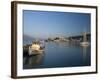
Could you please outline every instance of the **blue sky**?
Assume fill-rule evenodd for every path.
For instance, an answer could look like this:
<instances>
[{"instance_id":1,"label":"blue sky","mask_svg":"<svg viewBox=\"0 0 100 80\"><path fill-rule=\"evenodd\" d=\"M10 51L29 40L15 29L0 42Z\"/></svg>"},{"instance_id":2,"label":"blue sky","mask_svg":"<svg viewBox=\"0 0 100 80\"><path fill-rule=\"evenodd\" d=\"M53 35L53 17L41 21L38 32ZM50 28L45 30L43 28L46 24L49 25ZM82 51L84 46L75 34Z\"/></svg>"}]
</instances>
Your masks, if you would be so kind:
<instances>
[{"instance_id":1,"label":"blue sky","mask_svg":"<svg viewBox=\"0 0 100 80\"><path fill-rule=\"evenodd\" d=\"M84 31L86 32L90 32L90 28L91 24L90 26L91 15L86 13L78 13L64 12L60 12L44 11L35 11L27 10L23 10L23 33L30 36L37 38L46 38L51 37L64 36L68 37L69 36L79 35L83 33Z\"/></svg>"}]
</instances>

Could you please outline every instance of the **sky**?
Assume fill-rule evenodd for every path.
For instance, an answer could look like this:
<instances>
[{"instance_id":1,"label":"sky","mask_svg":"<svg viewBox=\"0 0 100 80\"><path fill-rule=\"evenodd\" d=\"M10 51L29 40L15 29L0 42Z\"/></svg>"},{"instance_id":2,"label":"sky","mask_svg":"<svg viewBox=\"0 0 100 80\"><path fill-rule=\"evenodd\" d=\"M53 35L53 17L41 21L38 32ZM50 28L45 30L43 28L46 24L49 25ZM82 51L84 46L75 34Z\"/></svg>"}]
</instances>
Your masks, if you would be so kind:
<instances>
[{"instance_id":1,"label":"sky","mask_svg":"<svg viewBox=\"0 0 100 80\"><path fill-rule=\"evenodd\" d=\"M62 36L66 37L78 35L83 34L83 32L89 32L90 34L90 28L91 24L90 26L91 15L88 13L77 13L71 12L73 13L69 12L63 12L47 11L41 11L27 10L23 10L23 33L24 35L28 35L32 37L39 38L44 38L55 37Z\"/></svg>"}]
</instances>

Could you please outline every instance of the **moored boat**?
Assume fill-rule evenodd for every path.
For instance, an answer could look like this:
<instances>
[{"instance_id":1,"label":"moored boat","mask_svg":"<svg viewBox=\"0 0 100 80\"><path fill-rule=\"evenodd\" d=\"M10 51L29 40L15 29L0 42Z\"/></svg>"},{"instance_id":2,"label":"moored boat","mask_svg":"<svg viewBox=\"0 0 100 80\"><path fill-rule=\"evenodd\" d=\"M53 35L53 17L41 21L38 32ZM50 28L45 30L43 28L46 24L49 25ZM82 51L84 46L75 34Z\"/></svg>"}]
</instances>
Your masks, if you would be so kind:
<instances>
[{"instance_id":1,"label":"moored boat","mask_svg":"<svg viewBox=\"0 0 100 80\"><path fill-rule=\"evenodd\" d=\"M46 47L42 46L41 42L33 42L31 46L29 46L29 50L28 54L30 55L34 55L41 54L44 52L44 48Z\"/></svg>"},{"instance_id":2,"label":"moored boat","mask_svg":"<svg viewBox=\"0 0 100 80\"><path fill-rule=\"evenodd\" d=\"M86 32L84 32L83 37L83 42L80 43L81 46L89 46L89 44L90 44L87 40Z\"/></svg>"}]
</instances>

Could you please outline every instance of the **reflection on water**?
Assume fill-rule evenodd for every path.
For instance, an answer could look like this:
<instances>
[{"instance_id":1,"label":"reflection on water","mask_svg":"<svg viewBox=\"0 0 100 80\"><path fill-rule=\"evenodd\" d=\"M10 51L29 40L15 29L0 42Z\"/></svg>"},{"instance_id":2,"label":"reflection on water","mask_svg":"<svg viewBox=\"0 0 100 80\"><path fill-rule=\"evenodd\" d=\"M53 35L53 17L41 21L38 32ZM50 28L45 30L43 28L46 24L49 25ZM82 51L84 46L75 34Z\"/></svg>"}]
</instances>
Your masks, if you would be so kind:
<instances>
[{"instance_id":1,"label":"reflection on water","mask_svg":"<svg viewBox=\"0 0 100 80\"><path fill-rule=\"evenodd\" d=\"M90 52L91 54L90 50L91 52L90 46L83 46L83 47L78 44L65 42L58 43L56 42L47 42L45 46L45 53L33 56L24 56L23 59L23 68L26 69L42 68L46 68L61 67L68 67L83 66L90 66L91 64L91 57L89 56L91 56Z\"/></svg>"},{"instance_id":2,"label":"reflection on water","mask_svg":"<svg viewBox=\"0 0 100 80\"><path fill-rule=\"evenodd\" d=\"M27 66L25 66L23 67L29 68L33 68L34 66L34 68L41 64L42 64L43 59L44 55L44 52L43 54L39 54L37 55L24 57L23 64Z\"/></svg>"},{"instance_id":3,"label":"reflection on water","mask_svg":"<svg viewBox=\"0 0 100 80\"><path fill-rule=\"evenodd\" d=\"M86 58L87 46L83 46L82 49L83 47L83 59L85 63Z\"/></svg>"},{"instance_id":4,"label":"reflection on water","mask_svg":"<svg viewBox=\"0 0 100 80\"><path fill-rule=\"evenodd\" d=\"M88 59L88 56L90 56L91 54L88 55L87 53L88 53L88 48L90 47L86 46L84 46L82 47L83 51L83 61L85 65L88 61L90 62L90 59ZM90 64L91 63L89 63L89 64Z\"/></svg>"}]
</instances>

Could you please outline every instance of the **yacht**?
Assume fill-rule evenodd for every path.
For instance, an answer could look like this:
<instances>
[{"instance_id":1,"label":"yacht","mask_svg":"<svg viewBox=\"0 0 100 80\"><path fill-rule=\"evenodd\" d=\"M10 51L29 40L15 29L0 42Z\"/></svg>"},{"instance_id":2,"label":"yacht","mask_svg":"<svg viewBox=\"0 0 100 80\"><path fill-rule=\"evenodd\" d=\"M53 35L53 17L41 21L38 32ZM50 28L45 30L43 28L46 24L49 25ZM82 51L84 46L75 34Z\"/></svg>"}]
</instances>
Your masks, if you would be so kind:
<instances>
[{"instance_id":1,"label":"yacht","mask_svg":"<svg viewBox=\"0 0 100 80\"><path fill-rule=\"evenodd\" d=\"M44 48L45 48L44 44L38 41L39 42L33 42L31 46L29 46L29 55L31 55L42 54L44 52Z\"/></svg>"}]
</instances>

